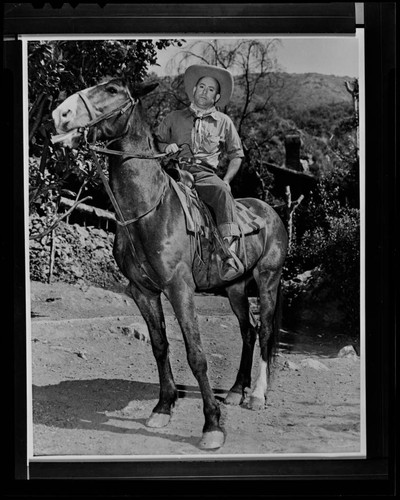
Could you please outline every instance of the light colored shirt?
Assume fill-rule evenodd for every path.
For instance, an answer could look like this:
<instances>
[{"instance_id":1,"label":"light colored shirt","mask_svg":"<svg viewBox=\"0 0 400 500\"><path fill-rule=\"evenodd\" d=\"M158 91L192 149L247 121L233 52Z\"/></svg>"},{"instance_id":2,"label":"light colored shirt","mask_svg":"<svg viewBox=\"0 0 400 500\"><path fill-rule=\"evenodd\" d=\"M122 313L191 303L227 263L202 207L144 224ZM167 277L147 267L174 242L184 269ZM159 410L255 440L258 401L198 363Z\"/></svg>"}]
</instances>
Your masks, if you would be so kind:
<instances>
[{"instance_id":1,"label":"light colored shirt","mask_svg":"<svg viewBox=\"0 0 400 500\"><path fill-rule=\"evenodd\" d=\"M181 156L188 157L194 154L195 158L202 160L205 164L216 170L218 165L221 153L225 151L229 160L236 158L243 158L244 154L241 141L237 131L231 119L225 114L218 111L214 108L200 117L196 117L195 111L190 108L182 110L174 111L165 117L158 127L156 135L160 150L163 152L168 144L175 143L179 146L184 146ZM186 146L185 144L190 145L190 149Z\"/></svg>"}]
</instances>

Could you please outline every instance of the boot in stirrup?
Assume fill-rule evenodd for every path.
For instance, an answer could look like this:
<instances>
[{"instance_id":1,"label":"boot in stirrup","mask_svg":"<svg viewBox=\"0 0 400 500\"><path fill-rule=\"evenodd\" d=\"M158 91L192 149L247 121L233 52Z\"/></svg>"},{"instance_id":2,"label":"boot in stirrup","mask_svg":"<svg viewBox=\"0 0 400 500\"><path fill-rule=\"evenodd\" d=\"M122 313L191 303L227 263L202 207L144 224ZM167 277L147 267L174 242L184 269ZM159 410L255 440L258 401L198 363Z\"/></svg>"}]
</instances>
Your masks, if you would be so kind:
<instances>
[{"instance_id":1,"label":"boot in stirrup","mask_svg":"<svg viewBox=\"0 0 400 500\"><path fill-rule=\"evenodd\" d=\"M226 245L227 255L223 258L219 272L220 278L225 281L231 281L241 276L244 272L244 267L242 263L236 253L236 240L231 237L224 237L224 242Z\"/></svg>"}]
</instances>

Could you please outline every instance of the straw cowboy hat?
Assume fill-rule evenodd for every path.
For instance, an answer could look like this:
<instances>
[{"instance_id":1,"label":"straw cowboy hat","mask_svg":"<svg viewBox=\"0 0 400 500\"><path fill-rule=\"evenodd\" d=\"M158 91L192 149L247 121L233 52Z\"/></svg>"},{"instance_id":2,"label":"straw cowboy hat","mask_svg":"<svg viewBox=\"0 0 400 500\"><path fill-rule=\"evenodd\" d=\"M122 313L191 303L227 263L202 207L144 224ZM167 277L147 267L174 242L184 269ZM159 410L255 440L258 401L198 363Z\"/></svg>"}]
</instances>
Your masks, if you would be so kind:
<instances>
[{"instance_id":1,"label":"straw cowboy hat","mask_svg":"<svg viewBox=\"0 0 400 500\"><path fill-rule=\"evenodd\" d=\"M211 77L217 80L220 86L220 98L217 103L218 107L223 107L228 104L232 96L234 83L232 75L228 70L210 65L193 65L188 67L184 75L184 80L185 90L192 103L193 97L193 90L200 78L205 77Z\"/></svg>"}]
</instances>

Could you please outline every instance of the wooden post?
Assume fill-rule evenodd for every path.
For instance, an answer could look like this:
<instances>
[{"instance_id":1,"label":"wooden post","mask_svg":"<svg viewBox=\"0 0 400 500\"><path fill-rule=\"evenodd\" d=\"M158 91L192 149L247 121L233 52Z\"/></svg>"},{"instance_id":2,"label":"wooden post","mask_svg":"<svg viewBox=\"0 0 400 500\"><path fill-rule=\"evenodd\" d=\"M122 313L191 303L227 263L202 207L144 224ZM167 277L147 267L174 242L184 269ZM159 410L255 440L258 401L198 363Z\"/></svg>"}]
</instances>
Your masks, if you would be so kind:
<instances>
[{"instance_id":1,"label":"wooden post","mask_svg":"<svg viewBox=\"0 0 400 500\"><path fill-rule=\"evenodd\" d=\"M295 211L303 200L304 196L302 193L296 201L292 202L292 196L291 192L290 185L285 186L286 210L286 223L288 235L288 244L290 248L292 242L293 230L293 216Z\"/></svg>"},{"instance_id":2,"label":"wooden post","mask_svg":"<svg viewBox=\"0 0 400 500\"><path fill-rule=\"evenodd\" d=\"M55 228L51 231L50 235L51 239L50 257L49 270L48 283L51 284L53 276L54 264L55 259L55 255L56 241L55 242L56 236L56 228Z\"/></svg>"}]
</instances>

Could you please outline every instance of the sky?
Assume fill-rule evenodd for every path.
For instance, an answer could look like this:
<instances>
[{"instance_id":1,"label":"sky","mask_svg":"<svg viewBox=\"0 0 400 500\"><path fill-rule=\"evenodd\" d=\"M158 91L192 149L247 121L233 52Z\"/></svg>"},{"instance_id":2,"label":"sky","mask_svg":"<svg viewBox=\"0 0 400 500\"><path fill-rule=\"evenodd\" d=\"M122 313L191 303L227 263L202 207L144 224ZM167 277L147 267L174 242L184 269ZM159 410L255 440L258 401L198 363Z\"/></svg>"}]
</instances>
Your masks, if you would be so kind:
<instances>
[{"instance_id":1,"label":"sky","mask_svg":"<svg viewBox=\"0 0 400 500\"><path fill-rule=\"evenodd\" d=\"M305 73L312 72L330 75L355 77L359 77L359 38L349 36L335 37L327 36L325 37L278 37L281 41L281 47L279 47L277 52L278 62L281 66L283 71L290 73ZM158 61L160 68L153 66L149 68L160 76L171 75L171 73L168 63L173 56L178 52L184 49L184 46L180 48L170 48L160 52ZM194 40L187 38L188 43Z\"/></svg>"}]
</instances>

